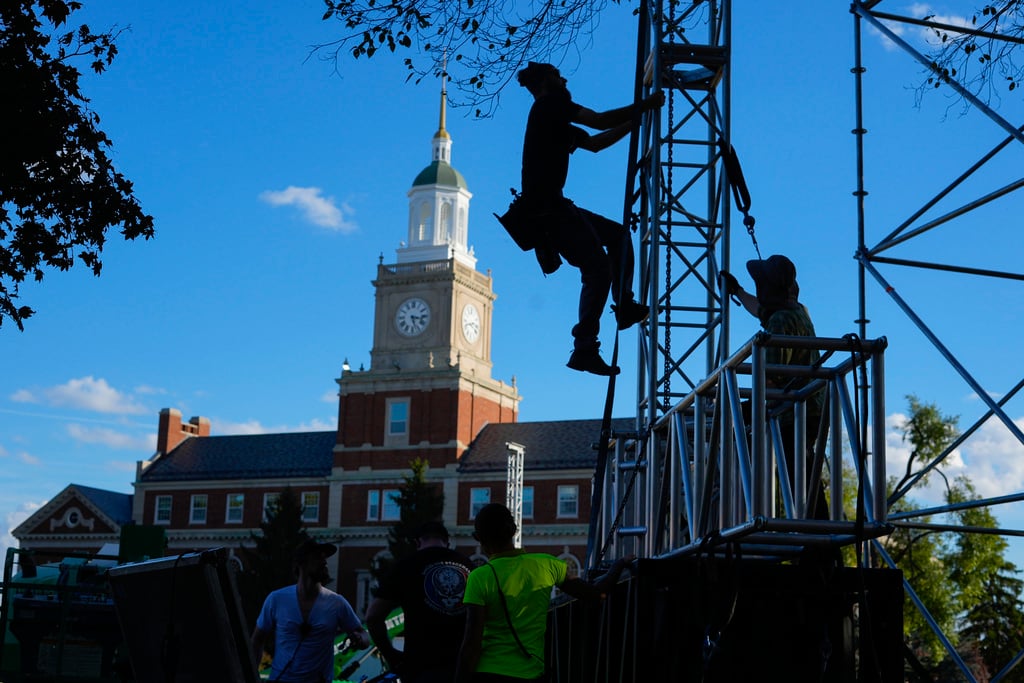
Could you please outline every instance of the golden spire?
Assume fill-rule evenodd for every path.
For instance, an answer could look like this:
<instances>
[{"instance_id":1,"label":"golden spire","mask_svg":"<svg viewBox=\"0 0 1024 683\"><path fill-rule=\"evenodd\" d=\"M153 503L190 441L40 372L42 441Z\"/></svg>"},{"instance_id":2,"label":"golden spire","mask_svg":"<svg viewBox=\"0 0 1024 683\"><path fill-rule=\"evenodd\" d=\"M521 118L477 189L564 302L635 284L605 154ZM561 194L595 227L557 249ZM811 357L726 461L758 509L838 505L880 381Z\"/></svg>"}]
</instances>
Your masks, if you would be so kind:
<instances>
[{"instance_id":1,"label":"golden spire","mask_svg":"<svg viewBox=\"0 0 1024 683\"><path fill-rule=\"evenodd\" d=\"M446 52L443 61L443 66L441 74L441 96L439 122L439 128L434 138L446 138L450 137L446 129L446 103L447 97L446 92L447 70L447 59Z\"/></svg>"}]
</instances>

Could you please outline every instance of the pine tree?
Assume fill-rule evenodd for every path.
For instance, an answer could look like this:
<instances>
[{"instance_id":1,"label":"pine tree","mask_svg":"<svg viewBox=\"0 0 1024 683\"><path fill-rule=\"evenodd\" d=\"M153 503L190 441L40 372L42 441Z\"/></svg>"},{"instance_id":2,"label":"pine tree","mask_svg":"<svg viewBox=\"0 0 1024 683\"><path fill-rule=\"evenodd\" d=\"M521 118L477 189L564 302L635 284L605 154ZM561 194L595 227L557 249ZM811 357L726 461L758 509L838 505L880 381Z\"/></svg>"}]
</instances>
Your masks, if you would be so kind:
<instances>
[{"instance_id":1,"label":"pine tree","mask_svg":"<svg viewBox=\"0 0 1024 683\"><path fill-rule=\"evenodd\" d=\"M991 534L967 533L958 536L946 560L952 568L950 579L959 588L957 597L963 612L959 634L965 644L970 643L977 647L989 676L996 675L1024 646L1024 605L1020 598L1024 583L1018 576L1021 571L1004 557L1009 544L1003 537ZM967 527L996 529L999 525L989 508L966 508L954 514L960 524ZM966 478L960 477L947 496L948 503L960 503L978 499L974 487ZM1024 681L1024 669L1018 666L1001 681Z\"/></svg>"},{"instance_id":2,"label":"pine tree","mask_svg":"<svg viewBox=\"0 0 1024 683\"><path fill-rule=\"evenodd\" d=\"M413 536L422 524L429 521L441 521L444 505L444 496L436 484L428 483L426 477L430 462L421 458L416 458L410 462L411 473L403 476L403 485L395 499L400 511L400 518L388 531L388 544L389 558L377 561L371 569L373 576L378 579L386 574L394 563L412 554L416 548Z\"/></svg>"},{"instance_id":3,"label":"pine tree","mask_svg":"<svg viewBox=\"0 0 1024 683\"><path fill-rule=\"evenodd\" d=\"M241 546L240 553L245 560L245 568L239 578L239 589L248 622L253 625L266 595L295 581L293 562L294 552L309 536L302 522L302 505L300 495L288 486L278 496L266 505L264 521L260 525L260 532L250 532L251 546Z\"/></svg>"}]
</instances>

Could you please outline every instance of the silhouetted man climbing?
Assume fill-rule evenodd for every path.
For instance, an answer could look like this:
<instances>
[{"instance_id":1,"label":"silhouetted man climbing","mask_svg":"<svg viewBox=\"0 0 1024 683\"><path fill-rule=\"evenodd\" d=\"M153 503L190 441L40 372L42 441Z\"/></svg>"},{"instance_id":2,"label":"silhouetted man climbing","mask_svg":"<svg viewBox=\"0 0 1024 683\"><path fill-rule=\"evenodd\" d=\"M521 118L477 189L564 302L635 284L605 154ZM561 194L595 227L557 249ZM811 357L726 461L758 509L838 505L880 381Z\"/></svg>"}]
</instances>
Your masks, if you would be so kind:
<instances>
[{"instance_id":1,"label":"silhouetted man climbing","mask_svg":"<svg viewBox=\"0 0 1024 683\"><path fill-rule=\"evenodd\" d=\"M542 224L544 242L536 247L538 259L546 273L558 267L555 253L580 270L582 283L578 323L573 327L574 349L567 364L570 369L606 376L617 374L620 369L607 364L600 356L598 336L602 311L611 290L618 329L623 330L647 318L648 308L635 301L632 290L634 251L628 231L621 224L576 206L562 195L568 172L569 155L579 148L596 153L622 139L638 121L641 113L660 107L665 99L660 91L637 103L599 113L573 102L565 80L554 65L531 62L518 75L518 81L536 98L527 121L522 160L522 199L532 219ZM574 122L603 132L591 136Z\"/></svg>"}]
</instances>

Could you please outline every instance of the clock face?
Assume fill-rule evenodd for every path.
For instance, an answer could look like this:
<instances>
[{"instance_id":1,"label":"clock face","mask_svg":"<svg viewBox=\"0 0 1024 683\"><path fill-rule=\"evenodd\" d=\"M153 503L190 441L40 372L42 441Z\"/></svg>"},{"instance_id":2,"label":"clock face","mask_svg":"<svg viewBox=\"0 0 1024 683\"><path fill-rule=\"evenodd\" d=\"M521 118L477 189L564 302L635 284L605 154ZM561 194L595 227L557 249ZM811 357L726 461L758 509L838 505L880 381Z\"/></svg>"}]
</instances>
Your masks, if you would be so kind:
<instances>
[{"instance_id":1,"label":"clock face","mask_svg":"<svg viewBox=\"0 0 1024 683\"><path fill-rule=\"evenodd\" d=\"M422 298L414 297L404 300L396 311L395 320L396 328L401 335L408 337L414 337L424 332L429 324L430 320L430 308Z\"/></svg>"},{"instance_id":2,"label":"clock face","mask_svg":"<svg viewBox=\"0 0 1024 683\"><path fill-rule=\"evenodd\" d=\"M479 312L473 304L467 304L462 310L461 324L462 332L466 340L471 343L475 343L479 336L481 328L481 324Z\"/></svg>"}]
</instances>

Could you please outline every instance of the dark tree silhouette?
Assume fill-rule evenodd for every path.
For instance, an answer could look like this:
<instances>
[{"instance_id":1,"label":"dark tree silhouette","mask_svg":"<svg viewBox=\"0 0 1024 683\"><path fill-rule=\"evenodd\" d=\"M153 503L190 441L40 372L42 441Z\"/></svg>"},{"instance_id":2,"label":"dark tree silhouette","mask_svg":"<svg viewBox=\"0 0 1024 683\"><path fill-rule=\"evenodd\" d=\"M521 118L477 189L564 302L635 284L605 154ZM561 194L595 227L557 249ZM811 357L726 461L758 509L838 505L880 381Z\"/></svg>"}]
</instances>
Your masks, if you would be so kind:
<instances>
[{"instance_id":1,"label":"dark tree silhouette","mask_svg":"<svg viewBox=\"0 0 1024 683\"><path fill-rule=\"evenodd\" d=\"M409 72L407 80L418 82L426 76L446 76L458 94L452 103L476 106L476 115L491 114L501 90L528 61L548 61L558 64L568 53L584 48L602 10L611 2L618 4L623 0L551 0L528 4L491 0L473 0L455 2L447 0L406 0L398 2L378 2L374 0L325 0L324 20L338 20L343 31L336 40L315 46L314 51L335 64L348 57L372 57L380 51L405 54L404 63Z\"/></svg>"},{"instance_id":2,"label":"dark tree silhouette","mask_svg":"<svg viewBox=\"0 0 1024 683\"><path fill-rule=\"evenodd\" d=\"M85 24L72 28L67 26L71 14L82 6L75 0L5 0L0 3L0 89L4 122L0 132L0 326L8 318L23 330L23 321L35 312L27 305L19 305L19 286L29 276L41 282L47 268L70 269L77 260L98 276L102 267L101 254L109 228L119 227L125 239L150 238L154 233L153 218L143 212L134 195L132 183L116 170L106 152L112 143L99 127L100 117L88 108L88 99L80 90L77 63L86 61L97 74L104 71L118 53L115 42L121 31L95 33Z\"/></svg>"},{"instance_id":3,"label":"dark tree silhouette","mask_svg":"<svg viewBox=\"0 0 1024 683\"><path fill-rule=\"evenodd\" d=\"M251 546L241 546L239 550L245 566L238 578L238 586L247 620L253 626L266 594L296 581L293 565L294 552L309 536L302 521L302 502L298 493L288 487L266 506L264 519L261 523L259 532L250 532Z\"/></svg>"},{"instance_id":4,"label":"dark tree silhouette","mask_svg":"<svg viewBox=\"0 0 1024 683\"><path fill-rule=\"evenodd\" d=\"M371 570L375 578L379 578L388 572L392 564L413 553L416 547L412 537L419 527L427 521L441 521L444 504L444 496L436 484L429 483L425 477L430 465L425 459L417 458L410 462L411 473L403 476L403 484L395 501L400 509L400 518L388 531L388 547L390 558L378 561Z\"/></svg>"},{"instance_id":5,"label":"dark tree silhouette","mask_svg":"<svg viewBox=\"0 0 1024 683\"><path fill-rule=\"evenodd\" d=\"M1024 44L1024 0L1002 0L982 4L963 22L951 23L933 14L924 16L920 20L934 40L934 48L928 51L931 62L929 73L918 90L919 98L930 90L955 80L989 107L997 108L1004 93L1011 93L1021 86L1024 68L1018 59L1018 51Z\"/></svg>"}]
</instances>

